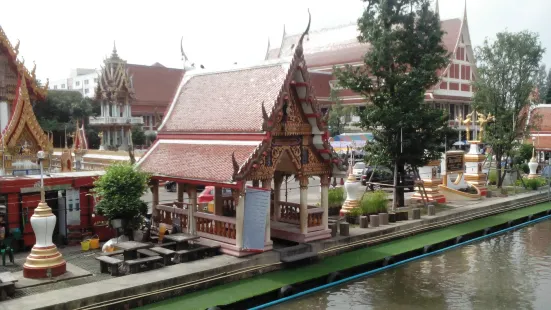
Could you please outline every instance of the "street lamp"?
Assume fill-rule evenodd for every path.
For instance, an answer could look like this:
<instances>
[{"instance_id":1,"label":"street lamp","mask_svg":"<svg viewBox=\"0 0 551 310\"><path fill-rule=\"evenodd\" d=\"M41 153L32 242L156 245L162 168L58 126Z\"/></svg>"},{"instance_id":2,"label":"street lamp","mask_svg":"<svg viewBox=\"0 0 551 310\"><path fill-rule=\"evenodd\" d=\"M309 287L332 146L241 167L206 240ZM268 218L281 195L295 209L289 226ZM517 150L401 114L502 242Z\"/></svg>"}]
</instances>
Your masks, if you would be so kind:
<instances>
[{"instance_id":1,"label":"street lamp","mask_svg":"<svg viewBox=\"0 0 551 310\"><path fill-rule=\"evenodd\" d=\"M46 156L45 151L38 151L37 156L40 167L40 186L41 200L30 219L31 225L35 234L36 242L27 258L23 268L23 276L26 278L48 278L58 276L66 272L66 263L56 246L52 241L52 236L56 223L56 217L52 212L51 208L47 204L45 198L45 192L43 174L43 162Z\"/></svg>"}]
</instances>

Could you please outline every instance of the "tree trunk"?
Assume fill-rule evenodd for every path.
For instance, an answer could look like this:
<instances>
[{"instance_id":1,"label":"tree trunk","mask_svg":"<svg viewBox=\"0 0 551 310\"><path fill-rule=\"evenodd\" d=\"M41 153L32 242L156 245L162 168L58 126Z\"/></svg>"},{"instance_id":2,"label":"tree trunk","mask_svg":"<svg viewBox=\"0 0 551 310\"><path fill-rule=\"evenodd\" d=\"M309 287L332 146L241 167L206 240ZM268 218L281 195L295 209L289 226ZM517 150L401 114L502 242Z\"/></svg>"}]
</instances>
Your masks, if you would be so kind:
<instances>
[{"instance_id":1,"label":"tree trunk","mask_svg":"<svg viewBox=\"0 0 551 310\"><path fill-rule=\"evenodd\" d=\"M395 161L394 168L394 173L393 178L394 176L393 185L393 200L392 209L394 212L398 203L398 192L397 188L398 184L398 161Z\"/></svg>"},{"instance_id":2,"label":"tree trunk","mask_svg":"<svg viewBox=\"0 0 551 310\"><path fill-rule=\"evenodd\" d=\"M502 187L503 179L502 180L501 167L502 169L501 160L501 154L497 154L496 152L496 169L497 183L497 187L500 188Z\"/></svg>"},{"instance_id":3,"label":"tree trunk","mask_svg":"<svg viewBox=\"0 0 551 310\"><path fill-rule=\"evenodd\" d=\"M405 172L404 165L401 161L398 166L399 180L398 197L398 206L401 207L405 206L405 197L404 192L405 194L405 188L403 187L405 184Z\"/></svg>"}]
</instances>

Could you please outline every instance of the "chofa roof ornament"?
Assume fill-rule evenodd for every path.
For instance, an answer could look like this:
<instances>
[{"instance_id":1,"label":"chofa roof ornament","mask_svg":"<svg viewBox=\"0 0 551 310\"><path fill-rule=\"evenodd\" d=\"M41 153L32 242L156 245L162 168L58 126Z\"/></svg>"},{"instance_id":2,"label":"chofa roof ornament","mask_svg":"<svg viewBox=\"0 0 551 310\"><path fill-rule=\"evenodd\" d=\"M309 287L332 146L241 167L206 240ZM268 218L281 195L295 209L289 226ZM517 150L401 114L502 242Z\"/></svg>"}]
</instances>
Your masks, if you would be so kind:
<instances>
[{"instance_id":1,"label":"chofa roof ornament","mask_svg":"<svg viewBox=\"0 0 551 310\"><path fill-rule=\"evenodd\" d=\"M308 24L306 29L301 36L298 43L296 48L298 53L301 54L303 54L303 41L306 36L309 32L311 23L311 14L308 8L308 13L309 17Z\"/></svg>"}]
</instances>

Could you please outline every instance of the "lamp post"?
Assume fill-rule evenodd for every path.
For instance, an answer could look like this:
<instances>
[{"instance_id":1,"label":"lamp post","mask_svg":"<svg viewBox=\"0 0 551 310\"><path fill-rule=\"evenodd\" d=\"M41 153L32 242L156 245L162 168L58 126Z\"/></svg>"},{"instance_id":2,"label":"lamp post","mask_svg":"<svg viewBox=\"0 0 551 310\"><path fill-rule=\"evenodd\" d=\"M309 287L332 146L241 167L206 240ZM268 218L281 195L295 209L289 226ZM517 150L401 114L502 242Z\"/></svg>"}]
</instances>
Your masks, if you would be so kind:
<instances>
[{"instance_id":1,"label":"lamp post","mask_svg":"<svg viewBox=\"0 0 551 310\"><path fill-rule=\"evenodd\" d=\"M51 208L47 204L45 198L45 194L43 174L43 161L45 158L45 151L39 151L37 156L40 166L40 185L41 201L35 209L30 221L35 235L36 242L27 258L23 268L23 274L25 278L46 278L58 276L66 272L66 263L56 246L52 241L52 236L56 223L56 217L52 212Z\"/></svg>"}]
</instances>

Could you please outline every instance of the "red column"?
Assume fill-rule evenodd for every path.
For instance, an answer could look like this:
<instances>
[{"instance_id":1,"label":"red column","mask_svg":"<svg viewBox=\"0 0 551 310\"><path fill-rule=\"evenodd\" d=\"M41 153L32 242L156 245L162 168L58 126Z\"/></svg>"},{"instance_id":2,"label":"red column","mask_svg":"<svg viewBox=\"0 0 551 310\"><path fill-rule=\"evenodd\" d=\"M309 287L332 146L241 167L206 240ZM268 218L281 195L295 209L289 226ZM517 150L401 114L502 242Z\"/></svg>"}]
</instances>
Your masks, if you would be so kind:
<instances>
[{"instance_id":1,"label":"red column","mask_svg":"<svg viewBox=\"0 0 551 310\"><path fill-rule=\"evenodd\" d=\"M80 207L80 222L81 228L91 228L92 225L91 216L92 211L90 207L90 201L89 203L90 196L88 196L89 192L89 188L83 188L81 187L79 191Z\"/></svg>"}]
</instances>

